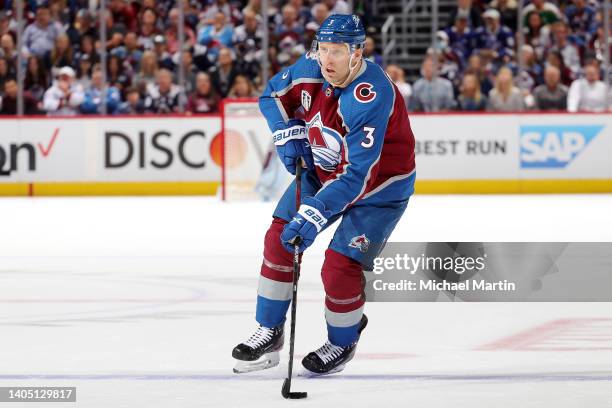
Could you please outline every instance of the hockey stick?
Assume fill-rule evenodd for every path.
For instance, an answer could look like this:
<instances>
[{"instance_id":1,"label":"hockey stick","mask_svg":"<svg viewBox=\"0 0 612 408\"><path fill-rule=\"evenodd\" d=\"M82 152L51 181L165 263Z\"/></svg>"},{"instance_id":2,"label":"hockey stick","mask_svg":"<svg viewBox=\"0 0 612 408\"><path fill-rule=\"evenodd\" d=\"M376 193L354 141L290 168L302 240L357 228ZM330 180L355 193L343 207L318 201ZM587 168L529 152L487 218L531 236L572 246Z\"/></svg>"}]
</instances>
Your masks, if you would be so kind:
<instances>
[{"instance_id":1,"label":"hockey stick","mask_svg":"<svg viewBox=\"0 0 612 408\"><path fill-rule=\"evenodd\" d=\"M292 375L295 337L296 317L297 289L300 270L299 249L299 245L301 241L301 237L297 236L294 241L293 274L293 288L291 308L290 344L289 356L288 375L283 384L281 392L282 396L286 399L302 399L307 397L307 392L290 392ZM298 157L296 165L296 212L298 211L301 201L301 185L302 163L301 157Z\"/></svg>"}]
</instances>

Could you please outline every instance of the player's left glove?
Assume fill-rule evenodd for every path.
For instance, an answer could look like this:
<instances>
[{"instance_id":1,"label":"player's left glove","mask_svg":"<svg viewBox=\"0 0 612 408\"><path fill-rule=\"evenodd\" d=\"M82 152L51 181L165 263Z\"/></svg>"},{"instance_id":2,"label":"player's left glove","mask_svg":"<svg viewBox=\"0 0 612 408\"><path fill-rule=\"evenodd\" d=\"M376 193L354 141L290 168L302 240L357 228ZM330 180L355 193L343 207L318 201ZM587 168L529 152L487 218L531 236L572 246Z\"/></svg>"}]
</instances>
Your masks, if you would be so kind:
<instances>
[{"instance_id":1,"label":"player's left glove","mask_svg":"<svg viewBox=\"0 0 612 408\"><path fill-rule=\"evenodd\" d=\"M289 252L293 253L295 240L298 235L301 239L299 245L299 252L303 252L307 248L313 243L318 233L324 228L333 212L326 210L324 203L314 197L307 197L303 199L298 212L291 222L286 224L280 237L283 245Z\"/></svg>"},{"instance_id":2,"label":"player's left glove","mask_svg":"<svg viewBox=\"0 0 612 408\"><path fill-rule=\"evenodd\" d=\"M295 167L297 158L301 157L309 170L314 170L314 161L310 145L308 141L308 133L307 129L304 125L303 121L297 120L291 120L286 128L278 130L274 133L273 138L279 158L290 173L295 175L296 171Z\"/></svg>"}]
</instances>

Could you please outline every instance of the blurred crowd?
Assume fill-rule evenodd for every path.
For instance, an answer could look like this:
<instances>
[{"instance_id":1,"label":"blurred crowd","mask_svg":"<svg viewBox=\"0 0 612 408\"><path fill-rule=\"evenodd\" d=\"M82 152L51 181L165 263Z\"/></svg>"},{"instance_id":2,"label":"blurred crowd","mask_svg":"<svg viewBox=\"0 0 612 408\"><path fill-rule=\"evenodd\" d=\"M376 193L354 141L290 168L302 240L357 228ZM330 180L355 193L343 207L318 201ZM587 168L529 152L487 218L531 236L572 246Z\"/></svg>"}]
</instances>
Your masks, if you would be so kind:
<instances>
[{"instance_id":1,"label":"blurred crowd","mask_svg":"<svg viewBox=\"0 0 612 408\"><path fill-rule=\"evenodd\" d=\"M611 109L612 95L604 82L605 52L604 37L612 33L612 26L604 26L603 1L575 0L558 1L534 0L526 1L519 17L517 0L496 0L478 3L470 0L458 0L446 27L437 33L435 46L428 50L421 68L421 78L411 85L403 84L404 96L413 111L453 110L466 111L520 111L531 110L582 111L603 112ZM401 68L391 67L393 79L403 83Z\"/></svg>"},{"instance_id":2,"label":"blurred crowd","mask_svg":"<svg viewBox=\"0 0 612 408\"><path fill-rule=\"evenodd\" d=\"M17 57L20 52L24 62L24 114L98 114L104 110L109 114L171 113L183 110L194 113L217 113L222 97L256 97L263 89L262 62L264 30L269 32L269 76L295 61L307 51L320 24L331 13L349 13L349 6L345 0L271 0L267 22L262 19L261 0L109 0L103 17L107 34L106 44L100 44L100 12L84 0L23 0L25 23L21 50L16 47L17 5L16 0L0 0L0 114L15 114L17 110ZM424 57L420 79L410 85L405 79L405 71L395 64L383 67L398 86L411 111L459 110L468 111L520 111L529 109L583 111L606 111L606 87L603 81L604 37L612 32L612 27L604 28L601 1L571 0L552 2L541 0L526 1L522 16L517 16L516 0L471 1L458 0L447 27L437 33L437 41ZM369 0L355 0L353 6L371 32ZM365 57L383 66L374 40L368 36L364 52ZM179 43L179 6L184 14L184 43ZM100 52L104 45L107 51L106 71L102 69ZM519 17L524 23L524 29L518 33ZM518 50L519 37L525 45Z\"/></svg>"}]
</instances>

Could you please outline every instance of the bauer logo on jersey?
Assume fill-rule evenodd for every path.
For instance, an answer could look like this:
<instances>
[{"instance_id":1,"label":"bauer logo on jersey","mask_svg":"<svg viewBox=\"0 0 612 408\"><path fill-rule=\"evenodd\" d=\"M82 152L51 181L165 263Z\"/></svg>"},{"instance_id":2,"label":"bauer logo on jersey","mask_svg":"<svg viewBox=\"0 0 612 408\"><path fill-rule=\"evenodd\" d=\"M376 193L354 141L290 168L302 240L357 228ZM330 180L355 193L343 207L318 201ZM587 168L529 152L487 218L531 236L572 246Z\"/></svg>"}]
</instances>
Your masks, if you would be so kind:
<instances>
[{"instance_id":1,"label":"bauer logo on jersey","mask_svg":"<svg viewBox=\"0 0 612 408\"><path fill-rule=\"evenodd\" d=\"M311 106L311 96L309 92L305 90L302 90L301 93L302 105L306 111L309 111Z\"/></svg>"},{"instance_id":2,"label":"bauer logo on jersey","mask_svg":"<svg viewBox=\"0 0 612 408\"><path fill-rule=\"evenodd\" d=\"M319 111L307 124L310 143L315 165L324 170L324 171L333 172L341 160L341 155L342 137L337 131L331 128L323 126L320 113Z\"/></svg>"},{"instance_id":3,"label":"bauer logo on jersey","mask_svg":"<svg viewBox=\"0 0 612 408\"><path fill-rule=\"evenodd\" d=\"M350 244L349 242L349 247L355 248L360 250L360 252L365 253L368 251L370 245L370 241L364 234L360 235L352 238Z\"/></svg>"},{"instance_id":4,"label":"bauer logo on jersey","mask_svg":"<svg viewBox=\"0 0 612 408\"><path fill-rule=\"evenodd\" d=\"M581 126L569 125L533 126L529 125L520 127L520 159L522 168L564 168L574 161L574 159L584 151L592 140L600 133L604 126L600 125L587 125Z\"/></svg>"},{"instance_id":5,"label":"bauer logo on jersey","mask_svg":"<svg viewBox=\"0 0 612 408\"><path fill-rule=\"evenodd\" d=\"M362 82L357 85L354 90L354 96L359 102L364 103L368 103L372 101L376 98L376 93L373 89L373 85L366 82Z\"/></svg>"}]
</instances>

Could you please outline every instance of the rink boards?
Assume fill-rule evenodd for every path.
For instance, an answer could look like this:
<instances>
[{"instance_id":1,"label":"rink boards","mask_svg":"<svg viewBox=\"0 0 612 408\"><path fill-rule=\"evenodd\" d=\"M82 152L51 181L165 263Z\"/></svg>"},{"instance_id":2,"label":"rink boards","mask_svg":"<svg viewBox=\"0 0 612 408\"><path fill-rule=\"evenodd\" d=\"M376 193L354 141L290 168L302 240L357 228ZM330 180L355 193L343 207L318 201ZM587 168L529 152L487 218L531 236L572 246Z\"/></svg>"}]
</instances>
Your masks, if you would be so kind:
<instances>
[{"instance_id":1,"label":"rink boards","mask_svg":"<svg viewBox=\"0 0 612 408\"><path fill-rule=\"evenodd\" d=\"M264 118L259 115L237 113L223 118L218 115L197 116L91 117L0 119L0 195L208 195L216 193L222 180L248 185L256 182L270 146L270 136ZM527 193L612 192L612 162L608 159L612 148L612 114L412 114L411 123L416 139L417 193ZM224 120L227 141L225 155L221 131ZM225 160L227 165L224 176L221 163Z\"/></svg>"}]
</instances>

